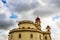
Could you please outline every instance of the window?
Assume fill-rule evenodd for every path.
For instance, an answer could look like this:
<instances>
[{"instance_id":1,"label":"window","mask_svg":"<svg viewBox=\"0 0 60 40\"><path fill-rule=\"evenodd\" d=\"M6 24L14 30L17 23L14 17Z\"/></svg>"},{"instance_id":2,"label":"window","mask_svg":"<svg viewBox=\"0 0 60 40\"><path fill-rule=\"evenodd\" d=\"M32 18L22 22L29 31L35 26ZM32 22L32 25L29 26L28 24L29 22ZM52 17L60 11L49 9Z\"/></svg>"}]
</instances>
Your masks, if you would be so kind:
<instances>
[{"instance_id":1,"label":"window","mask_svg":"<svg viewBox=\"0 0 60 40\"><path fill-rule=\"evenodd\" d=\"M11 38L12 40L12 36L11 34Z\"/></svg>"},{"instance_id":2,"label":"window","mask_svg":"<svg viewBox=\"0 0 60 40\"><path fill-rule=\"evenodd\" d=\"M47 36L45 36L45 40L47 40Z\"/></svg>"},{"instance_id":3,"label":"window","mask_svg":"<svg viewBox=\"0 0 60 40\"><path fill-rule=\"evenodd\" d=\"M30 35L32 40L33 37L33 34Z\"/></svg>"},{"instance_id":4,"label":"window","mask_svg":"<svg viewBox=\"0 0 60 40\"><path fill-rule=\"evenodd\" d=\"M33 28L32 27L32 29L33 29Z\"/></svg>"},{"instance_id":5,"label":"window","mask_svg":"<svg viewBox=\"0 0 60 40\"><path fill-rule=\"evenodd\" d=\"M27 28L30 29L30 27Z\"/></svg>"},{"instance_id":6,"label":"window","mask_svg":"<svg viewBox=\"0 0 60 40\"><path fill-rule=\"evenodd\" d=\"M21 34L19 34L19 38L21 38Z\"/></svg>"},{"instance_id":7,"label":"window","mask_svg":"<svg viewBox=\"0 0 60 40\"><path fill-rule=\"evenodd\" d=\"M25 29L25 27L22 28Z\"/></svg>"},{"instance_id":8,"label":"window","mask_svg":"<svg viewBox=\"0 0 60 40\"><path fill-rule=\"evenodd\" d=\"M41 34L39 37L40 39L41 40Z\"/></svg>"}]
</instances>

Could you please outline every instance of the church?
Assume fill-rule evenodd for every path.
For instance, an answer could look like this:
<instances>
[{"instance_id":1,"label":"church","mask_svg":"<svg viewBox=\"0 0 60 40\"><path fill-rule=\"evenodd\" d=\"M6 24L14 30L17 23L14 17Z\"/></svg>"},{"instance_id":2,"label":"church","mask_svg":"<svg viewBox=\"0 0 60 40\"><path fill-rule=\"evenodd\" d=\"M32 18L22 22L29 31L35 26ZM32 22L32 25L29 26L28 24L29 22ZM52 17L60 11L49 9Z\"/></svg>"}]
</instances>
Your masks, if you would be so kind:
<instances>
[{"instance_id":1,"label":"church","mask_svg":"<svg viewBox=\"0 0 60 40\"><path fill-rule=\"evenodd\" d=\"M8 36L8 40L51 40L51 34L50 29L51 29L49 25L46 26L46 31L43 31L41 28L41 21L39 17L38 16L35 20L35 22L27 20L20 21L18 24L18 28L10 30Z\"/></svg>"}]
</instances>

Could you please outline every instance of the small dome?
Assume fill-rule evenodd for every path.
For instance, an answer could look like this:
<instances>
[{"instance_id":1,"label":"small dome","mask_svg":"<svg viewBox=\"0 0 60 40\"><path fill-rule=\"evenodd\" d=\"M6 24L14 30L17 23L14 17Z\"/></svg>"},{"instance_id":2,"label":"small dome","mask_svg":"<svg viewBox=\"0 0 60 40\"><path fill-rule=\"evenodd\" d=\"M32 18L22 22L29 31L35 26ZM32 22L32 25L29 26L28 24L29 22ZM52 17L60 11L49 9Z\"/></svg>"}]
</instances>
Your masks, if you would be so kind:
<instances>
[{"instance_id":1,"label":"small dome","mask_svg":"<svg viewBox=\"0 0 60 40\"><path fill-rule=\"evenodd\" d=\"M36 22L40 22L41 24L40 18L38 16L36 19Z\"/></svg>"},{"instance_id":2,"label":"small dome","mask_svg":"<svg viewBox=\"0 0 60 40\"><path fill-rule=\"evenodd\" d=\"M39 16L38 18L37 16L36 20L40 20Z\"/></svg>"},{"instance_id":3,"label":"small dome","mask_svg":"<svg viewBox=\"0 0 60 40\"><path fill-rule=\"evenodd\" d=\"M51 29L49 25L45 28L47 29Z\"/></svg>"}]
</instances>

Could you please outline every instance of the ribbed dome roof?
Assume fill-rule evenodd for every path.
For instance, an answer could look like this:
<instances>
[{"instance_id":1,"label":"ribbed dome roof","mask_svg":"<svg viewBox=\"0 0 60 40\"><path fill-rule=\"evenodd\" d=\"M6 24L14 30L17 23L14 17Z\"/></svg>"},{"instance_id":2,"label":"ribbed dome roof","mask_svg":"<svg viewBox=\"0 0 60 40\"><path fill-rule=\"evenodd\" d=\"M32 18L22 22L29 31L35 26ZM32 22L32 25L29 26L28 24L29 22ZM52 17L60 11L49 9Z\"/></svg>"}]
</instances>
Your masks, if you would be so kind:
<instances>
[{"instance_id":1,"label":"ribbed dome roof","mask_svg":"<svg viewBox=\"0 0 60 40\"><path fill-rule=\"evenodd\" d=\"M21 21L17 24L19 25L20 24L27 23L34 24L34 22L28 20L24 20L22 21Z\"/></svg>"}]
</instances>

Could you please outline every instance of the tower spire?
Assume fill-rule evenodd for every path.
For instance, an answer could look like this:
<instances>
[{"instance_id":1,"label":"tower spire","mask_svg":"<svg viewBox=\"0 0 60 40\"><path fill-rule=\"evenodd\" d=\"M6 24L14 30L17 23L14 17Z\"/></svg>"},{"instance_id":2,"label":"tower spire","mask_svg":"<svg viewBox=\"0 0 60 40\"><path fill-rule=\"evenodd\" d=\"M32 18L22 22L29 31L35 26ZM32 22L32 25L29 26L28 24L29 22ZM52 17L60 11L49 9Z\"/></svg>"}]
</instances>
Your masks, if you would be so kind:
<instances>
[{"instance_id":1,"label":"tower spire","mask_svg":"<svg viewBox=\"0 0 60 40\"><path fill-rule=\"evenodd\" d=\"M36 19L36 22L40 22L41 24L40 18L38 16Z\"/></svg>"},{"instance_id":2,"label":"tower spire","mask_svg":"<svg viewBox=\"0 0 60 40\"><path fill-rule=\"evenodd\" d=\"M50 33L50 29L51 29L49 25L48 24L46 28L48 33L49 31Z\"/></svg>"},{"instance_id":3,"label":"tower spire","mask_svg":"<svg viewBox=\"0 0 60 40\"><path fill-rule=\"evenodd\" d=\"M38 16L35 20L35 25L36 23L37 28L41 30L41 22L39 17Z\"/></svg>"}]
</instances>

